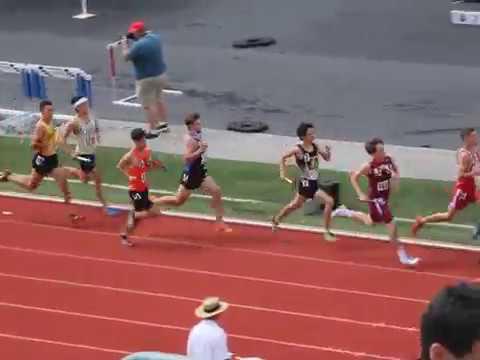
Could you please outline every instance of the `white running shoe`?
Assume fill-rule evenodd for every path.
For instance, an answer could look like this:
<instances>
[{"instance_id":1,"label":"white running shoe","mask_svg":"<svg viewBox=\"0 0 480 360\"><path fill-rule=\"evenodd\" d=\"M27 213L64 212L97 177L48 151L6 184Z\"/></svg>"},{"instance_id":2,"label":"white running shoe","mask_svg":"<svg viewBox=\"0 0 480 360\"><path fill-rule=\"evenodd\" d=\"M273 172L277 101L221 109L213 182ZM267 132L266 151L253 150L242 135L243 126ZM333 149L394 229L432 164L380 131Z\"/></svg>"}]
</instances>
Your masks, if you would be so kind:
<instances>
[{"instance_id":1,"label":"white running shoe","mask_svg":"<svg viewBox=\"0 0 480 360\"><path fill-rule=\"evenodd\" d=\"M336 235L329 230L323 233L323 238L328 242L335 242L337 240Z\"/></svg>"},{"instance_id":2,"label":"white running shoe","mask_svg":"<svg viewBox=\"0 0 480 360\"><path fill-rule=\"evenodd\" d=\"M344 205L342 205L340 206L332 212L332 217L344 217L351 218L354 211L348 208Z\"/></svg>"},{"instance_id":3,"label":"white running shoe","mask_svg":"<svg viewBox=\"0 0 480 360\"><path fill-rule=\"evenodd\" d=\"M121 244L124 246L129 247L133 247L134 245L134 243L129 240L127 234L121 234Z\"/></svg>"},{"instance_id":4,"label":"white running shoe","mask_svg":"<svg viewBox=\"0 0 480 360\"><path fill-rule=\"evenodd\" d=\"M336 209L332 211L332 215L330 216L334 217L338 216L342 216L342 213L348 208L344 205L340 205L340 206L336 208Z\"/></svg>"},{"instance_id":5,"label":"white running shoe","mask_svg":"<svg viewBox=\"0 0 480 360\"><path fill-rule=\"evenodd\" d=\"M404 251L399 250L398 252L399 260L402 265L411 266L415 266L420 262L420 258L416 257L412 257L410 256Z\"/></svg>"}]
</instances>

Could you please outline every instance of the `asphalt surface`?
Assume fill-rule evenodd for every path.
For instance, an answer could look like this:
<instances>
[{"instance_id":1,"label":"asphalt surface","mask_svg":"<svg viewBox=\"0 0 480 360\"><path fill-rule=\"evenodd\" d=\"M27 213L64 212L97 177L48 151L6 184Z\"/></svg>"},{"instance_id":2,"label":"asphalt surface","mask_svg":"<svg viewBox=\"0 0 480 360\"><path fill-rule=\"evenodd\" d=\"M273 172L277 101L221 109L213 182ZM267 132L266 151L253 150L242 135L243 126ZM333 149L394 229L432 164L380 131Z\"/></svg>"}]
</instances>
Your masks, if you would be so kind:
<instances>
[{"instance_id":1,"label":"asphalt surface","mask_svg":"<svg viewBox=\"0 0 480 360\"><path fill-rule=\"evenodd\" d=\"M80 0L0 0L0 60L77 66L93 74L95 81L95 104L97 112L106 118L142 121L142 112L111 105L113 93L109 86L105 45L123 34L132 20L141 19L164 37L170 79L174 86L185 91L184 97L168 97L172 123L181 124L183 113L194 110L201 112L210 128L224 129L230 120L253 119L266 122L273 134L292 135L299 121L312 121L319 127L319 136L332 139L362 141L371 136L381 136L392 144L453 148L458 144L458 128L479 125L480 49L477 45L480 28L450 25L448 16L451 9L480 9L478 4L451 5L447 0L366 0L359 2L348 0L165 0L89 0L90 9L98 15L95 19L81 21L71 19L72 15L79 12ZM18 97L18 78L1 75L0 80L0 107L33 107ZM269 48L257 50L233 50L231 42L248 36L274 36L279 43ZM66 102L72 91L70 84L52 80L49 84L49 93L60 111L69 111ZM117 97L134 92L130 68L122 63Z\"/></svg>"}]
</instances>

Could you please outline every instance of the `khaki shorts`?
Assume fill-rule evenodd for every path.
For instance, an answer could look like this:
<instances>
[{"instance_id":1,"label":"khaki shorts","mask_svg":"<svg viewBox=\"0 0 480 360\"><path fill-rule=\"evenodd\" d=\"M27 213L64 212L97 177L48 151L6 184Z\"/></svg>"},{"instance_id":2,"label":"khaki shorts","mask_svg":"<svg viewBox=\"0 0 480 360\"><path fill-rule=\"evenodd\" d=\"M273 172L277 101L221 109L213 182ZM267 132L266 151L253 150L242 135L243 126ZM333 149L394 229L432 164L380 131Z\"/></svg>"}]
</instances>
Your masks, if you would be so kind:
<instances>
[{"instance_id":1,"label":"khaki shorts","mask_svg":"<svg viewBox=\"0 0 480 360\"><path fill-rule=\"evenodd\" d=\"M136 81L136 94L142 106L150 106L159 102L162 101L162 91L167 87L168 83L168 79L165 73L158 76L146 78Z\"/></svg>"}]
</instances>

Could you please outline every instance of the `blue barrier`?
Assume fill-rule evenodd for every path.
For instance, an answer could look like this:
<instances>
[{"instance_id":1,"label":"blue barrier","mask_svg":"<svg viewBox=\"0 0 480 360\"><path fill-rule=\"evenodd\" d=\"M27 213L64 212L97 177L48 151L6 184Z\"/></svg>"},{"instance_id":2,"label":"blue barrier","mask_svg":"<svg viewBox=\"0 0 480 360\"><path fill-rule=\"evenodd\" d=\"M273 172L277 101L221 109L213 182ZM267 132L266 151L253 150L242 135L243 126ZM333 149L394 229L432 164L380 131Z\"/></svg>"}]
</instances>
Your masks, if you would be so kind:
<instances>
[{"instance_id":1,"label":"blue barrier","mask_svg":"<svg viewBox=\"0 0 480 360\"><path fill-rule=\"evenodd\" d=\"M78 74L75 76L76 90L76 95L78 96L87 97L89 100L89 106L93 106L91 79L87 79L82 76Z\"/></svg>"},{"instance_id":2,"label":"blue barrier","mask_svg":"<svg viewBox=\"0 0 480 360\"><path fill-rule=\"evenodd\" d=\"M0 72L2 72L21 75L21 87L22 93L26 98L33 99L33 98L44 99L48 98L46 78L51 78L68 80L72 80L75 82L73 91L75 95L88 97L91 107L93 103L92 76L81 69L70 67L61 67L55 66L18 63L0 61Z\"/></svg>"},{"instance_id":3,"label":"blue barrier","mask_svg":"<svg viewBox=\"0 0 480 360\"><path fill-rule=\"evenodd\" d=\"M30 72L26 69L22 69L21 72L21 80L22 92L25 97L30 99L33 97L31 85L31 81Z\"/></svg>"},{"instance_id":4,"label":"blue barrier","mask_svg":"<svg viewBox=\"0 0 480 360\"><path fill-rule=\"evenodd\" d=\"M47 93L45 79L38 72L34 70L30 70L29 72L31 88L32 97L37 98L42 100L47 99Z\"/></svg>"}]
</instances>

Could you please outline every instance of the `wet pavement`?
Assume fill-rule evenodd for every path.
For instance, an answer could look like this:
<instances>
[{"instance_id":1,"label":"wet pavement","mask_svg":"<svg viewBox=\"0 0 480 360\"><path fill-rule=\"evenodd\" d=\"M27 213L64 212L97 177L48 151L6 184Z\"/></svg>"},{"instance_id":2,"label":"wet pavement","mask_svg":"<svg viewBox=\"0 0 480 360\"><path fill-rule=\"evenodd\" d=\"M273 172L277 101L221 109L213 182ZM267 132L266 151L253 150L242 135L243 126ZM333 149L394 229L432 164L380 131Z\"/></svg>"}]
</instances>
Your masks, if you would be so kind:
<instances>
[{"instance_id":1,"label":"wet pavement","mask_svg":"<svg viewBox=\"0 0 480 360\"><path fill-rule=\"evenodd\" d=\"M95 110L104 118L143 121L142 112L111 105L113 95L107 75L106 44L120 36L132 20L142 19L164 37L169 73L173 85L186 93L180 97L168 97L172 123L180 124L184 113L192 110L201 112L211 128L224 129L230 120L253 119L267 122L273 134L291 135L299 121L310 120L318 126L320 136L325 138L360 141L375 135L395 144L452 148L458 143L458 129L465 126L477 126L479 117L480 49L476 44L480 28L450 25L448 16L451 9L480 9L478 4L451 5L445 0L366 0L358 3L347 0L181 0L89 0L90 10L99 16L93 19L81 21L71 19L72 15L79 12L80 1L70 0L0 0L0 60L77 66L93 74L95 81ZM30 107L15 96L19 86L16 77L0 76L0 106ZM249 36L274 36L279 43L271 48L252 50L233 50L230 42ZM73 90L70 84L53 81L49 83L49 93L60 111L68 111L67 100ZM130 68L122 63L117 98L134 92Z\"/></svg>"}]
</instances>

